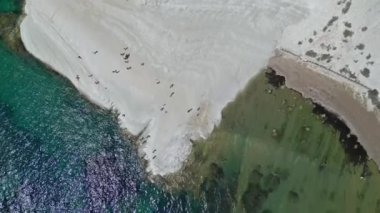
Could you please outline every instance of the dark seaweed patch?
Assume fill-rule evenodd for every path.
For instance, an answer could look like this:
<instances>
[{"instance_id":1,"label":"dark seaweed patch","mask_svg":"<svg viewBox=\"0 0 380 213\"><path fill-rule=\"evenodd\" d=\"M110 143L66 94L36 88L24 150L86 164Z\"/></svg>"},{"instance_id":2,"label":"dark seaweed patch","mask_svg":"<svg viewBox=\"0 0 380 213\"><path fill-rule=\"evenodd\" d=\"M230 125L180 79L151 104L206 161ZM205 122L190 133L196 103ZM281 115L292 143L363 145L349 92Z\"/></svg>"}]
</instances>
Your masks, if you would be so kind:
<instances>
[{"instance_id":1,"label":"dark seaweed patch","mask_svg":"<svg viewBox=\"0 0 380 213\"><path fill-rule=\"evenodd\" d=\"M251 173L249 179L249 183L247 188L242 197L242 201L247 212L257 212L261 209L264 202L268 197L270 193L274 192L280 184L282 179L287 179L286 174L285 176L280 173L270 173L266 175L261 171L261 166L257 166Z\"/></svg>"},{"instance_id":2,"label":"dark seaweed patch","mask_svg":"<svg viewBox=\"0 0 380 213\"><path fill-rule=\"evenodd\" d=\"M207 203L207 208L209 212L231 212L232 207L231 204L233 203L232 199L230 195L230 190L226 184L224 183L220 183L220 181L212 179L206 178L204 182L201 185L201 191L202 191Z\"/></svg>"},{"instance_id":3,"label":"dark seaweed patch","mask_svg":"<svg viewBox=\"0 0 380 213\"><path fill-rule=\"evenodd\" d=\"M361 164L365 164L368 160L368 156L366 152L362 146L358 141L357 136L353 135L350 130L344 122L344 121L340 120L337 115L328 111L322 106L316 103L314 103L313 113L320 115L324 115L324 123L331 125L335 129L339 132L339 138L342 146L347 156L347 160L355 165Z\"/></svg>"},{"instance_id":4,"label":"dark seaweed patch","mask_svg":"<svg viewBox=\"0 0 380 213\"><path fill-rule=\"evenodd\" d=\"M362 146L358 141L358 137L352 134L351 135L351 131L343 121L339 119L337 115L327 110L322 106L320 104L314 103L313 113L319 115L323 115L324 119L324 123L330 125L339 132L339 138L342 146L347 156L347 160L351 163L356 164L354 165L361 164L365 164L368 160L368 156L366 152ZM271 71L266 73L267 79L268 77L268 82L274 82L274 83L278 82L278 79L281 79L281 84L285 84L285 77L277 75L273 69L267 69ZM379 94L377 90L370 90L368 93L371 100L375 101L376 105L380 108Z\"/></svg>"},{"instance_id":5,"label":"dark seaweed patch","mask_svg":"<svg viewBox=\"0 0 380 213\"><path fill-rule=\"evenodd\" d=\"M378 109L380 109L380 105L379 92L375 89L371 90L369 90L368 93L368 97L371 101L373 105L374 104Z\"/></svg>"},{"instance_id":6,"label":"dark seaweed patch","mask_svg":"<svg viewBox=\"0 0 380 213\"><path fill-rule=\"evenodd\" d=\"M299 194L296 192L292 190L290 192L289 190L288 197L289 201L293 203L294 203L298 202L299 198Z\"/></svg>"},{"instance_id":7,"label":"dark seaweed patch","mask_svg":"<svg viewBox=\"0 0 380 213\"><path fill-rule=\"evenodd\" d=\"M210 172L210 176L215 179L220 179L224 177L224 172L222 168L217 164L216 163L212 163L210 166L209 170Z\"/></svg>"},{"instance_id":8,"label":"dark seaweed patch","mask_svg":"<svg viewBox=\"0 0 380 213\"><path fill-rule=\"evenodd\" d=\"M268 69L265 73L265 75L267 79L269 84L276 88L278 88L284 85L285 83L285 77L276 74L276 72L272 69Z\"/></svg>"},{"instance_id":9,"label":"dark seaweed patch","mask_svg":"<svg viewBox=\"0 0 380 213\"><path fill-rule=\"evenodd\" d=\"M362 172L361 177L365 178L371 176L372 174L367 164L366 163L363 167L363 168Z\"/></svg>"}]
</instances>

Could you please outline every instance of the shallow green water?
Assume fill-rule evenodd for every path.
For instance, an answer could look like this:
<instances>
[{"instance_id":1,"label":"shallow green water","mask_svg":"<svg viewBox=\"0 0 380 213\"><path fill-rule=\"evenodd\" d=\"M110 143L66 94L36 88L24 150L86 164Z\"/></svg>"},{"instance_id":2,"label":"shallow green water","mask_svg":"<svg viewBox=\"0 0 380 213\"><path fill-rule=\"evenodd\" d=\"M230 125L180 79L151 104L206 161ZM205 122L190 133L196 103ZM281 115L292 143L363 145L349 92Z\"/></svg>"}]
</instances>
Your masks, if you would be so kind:
<instances>
[{"instance_id":1,"label":"shallow green water","mask_svg":"<svg viewBox=\"0 0 380 213\"><path fill-rule=\"evenodd\" d=\"M338 131L327 124L328 118L314 113L317 108L312 103L303 99L300 94L286 88L276 89L267 83L263 73L250 83L246 90L223 110L223 119L220 125L205 142L196 144L193 153L194 162L187 167L185 175L191 179L186 182L182 183L195 190L212 204L219 200L219 205L209 206L217 211L247 212L300 213L326 213L373 213L380 212L380 175L375 164L367 160L365 151L361 151L360 146L356 146L348 141L342 142L342 137L347 135L342 127Z\"/></svg>"},{"instance_id":2,"label":"shallow green water","mask_svg":"<svg viewBox=\"0 0 380 213\"><path fill-rule=\"evenodd\" d=\"M21 11L20 6L21 8L21 1L19 0L0 0L0 12L4 12L17 13Z\"/></svg>"}]
</instances>

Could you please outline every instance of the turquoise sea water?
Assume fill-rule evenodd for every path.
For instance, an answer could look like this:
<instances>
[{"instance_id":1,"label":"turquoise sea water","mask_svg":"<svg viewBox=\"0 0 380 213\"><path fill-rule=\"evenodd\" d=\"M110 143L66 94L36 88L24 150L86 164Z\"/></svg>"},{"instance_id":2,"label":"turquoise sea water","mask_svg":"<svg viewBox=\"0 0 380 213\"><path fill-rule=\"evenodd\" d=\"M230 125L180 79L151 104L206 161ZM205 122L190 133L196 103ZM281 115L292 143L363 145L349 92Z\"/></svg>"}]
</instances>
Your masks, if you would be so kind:
<instances>
[{"instance_id":1,"label":"turquoise sea water","mask_svg":"<svg viewBox=\"0 0 380 213\"><path fill-rule=\"evenodd\" d=\"M358 165L348 162L348 155L339 143L339 132L324 123L320 116L313 114L311 104L293 91L286 89L274 89L266 81L263 74L250 84L242 94L223 111L223 122L207 141L196 145L193 154L195 161L187 168L188 176L175 183L184 186L182 190L171 193L164 190L148 181L142 164L132 143L123 137L114 114L90 103L65 79L48 69L28 54L13 52L0 40L0 212L189 212L356 212L380 212L380 175L373 161ZM0 0L0 12L20 13L19 1Z\"/></svg>"},{"instance_id":2,"label":"turquoise sea water","mask_svg":"<svg viewBox=\"0 0 380 213\"><path fill-rule=\"evenodd\" d=\"M98 211L106 209L144 212L159 211L171 212L184 211L196 208L191 203L191 198L184 194L172 195L164 192L145 181L143 168L138 159L136 152L128 141L124 140L115 120L109 111L103 110L89 103L62 77L47 71L45 67L30 58L16 55L7 49L4 45L0 45L0 188L0 206L1 212L7 209L15 211L33 210L50 211Z\"/></svg>"},{"instance_id":3,"label":"turquoise sea water","mask_svg":"<svg viewBox=\"0 0 380 213\"><path fill-rule=\"evenodd\" d=\"M4 12L19 13L21 10L21 5L22 1L20 0L0 0L0 12Z\"/></svg>"}]
</instances>

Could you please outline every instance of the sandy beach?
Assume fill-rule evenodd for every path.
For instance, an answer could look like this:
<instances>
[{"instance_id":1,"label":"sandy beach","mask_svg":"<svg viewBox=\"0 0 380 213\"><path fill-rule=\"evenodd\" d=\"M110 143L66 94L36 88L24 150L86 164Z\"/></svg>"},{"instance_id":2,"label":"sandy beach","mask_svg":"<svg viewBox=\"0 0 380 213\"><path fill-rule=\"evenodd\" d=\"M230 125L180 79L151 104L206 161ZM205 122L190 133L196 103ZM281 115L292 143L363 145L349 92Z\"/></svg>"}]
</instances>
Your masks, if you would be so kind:
<instances>
[{"instance_id":1,"label":"sandy beach","mask_svg":"<svg viewBox=\"0 0 380 213\"><path fill-rule=\"evenodd\" d=\"M366 107L358 100L354 98L354 94L348 88L348 83L345 84L337 81L318 72L309 68L306 63L286 54L278 52L276 56L272 57L269 62L268 66L274 70L280 75L284 76L286 80L286 86L300 92L306 98L310 98L315 102L320 104L330 111L338 115L347 125L351 129L353 134L357 136L361 144L367 152L369 157L373 159L379 166L380 162L380 144L379 140L380 136L380 124L376 114L372 111L368 111Z\"/></svg>"}]
</instances>

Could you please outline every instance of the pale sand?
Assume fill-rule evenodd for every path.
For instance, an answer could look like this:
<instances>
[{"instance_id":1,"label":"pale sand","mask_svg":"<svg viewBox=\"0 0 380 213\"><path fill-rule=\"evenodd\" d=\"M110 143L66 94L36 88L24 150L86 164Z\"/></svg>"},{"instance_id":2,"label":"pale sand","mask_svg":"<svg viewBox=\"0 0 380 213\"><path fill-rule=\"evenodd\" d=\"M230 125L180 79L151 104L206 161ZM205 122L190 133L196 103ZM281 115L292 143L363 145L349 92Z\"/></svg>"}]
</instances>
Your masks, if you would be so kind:
<instances>
[{"instance_id":1,"label":"pale sand","mask_svg":"<svg viewBox=\"0 0 380 213\"><path fill-rule=\"evenodd\" d=\"M301 93L306 98L310 98L315 102L320 104L330 111L338 115L347 125L357 137L367 152L369 157L373 159L379 166L380 160L380 123L375 113L367 110L365 106L356 99L354 98L354 94L347 89L348 85L339 82L335 80L309 68L306 63L280 53L270 59L268 66L276 71L279 75L283 75L286 79L286 83L287 87L291 88Z\"/></svg>"}]
</instances>

